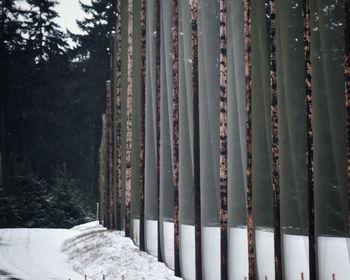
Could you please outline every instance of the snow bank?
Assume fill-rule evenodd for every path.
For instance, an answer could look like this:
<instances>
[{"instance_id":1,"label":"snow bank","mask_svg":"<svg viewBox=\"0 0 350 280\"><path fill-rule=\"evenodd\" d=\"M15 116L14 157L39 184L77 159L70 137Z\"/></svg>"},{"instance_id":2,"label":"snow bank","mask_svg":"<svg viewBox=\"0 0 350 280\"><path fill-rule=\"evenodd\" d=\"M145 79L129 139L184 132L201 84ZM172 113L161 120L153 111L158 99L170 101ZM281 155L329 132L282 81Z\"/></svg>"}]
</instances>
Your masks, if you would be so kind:
<instances>
[{"instance_id":1,"label":"snow bank","mask_svg":"<svg viewBox=\"0 0 350 280\"><path fill-rule=\"evenodd\" d=\"M73 270L72 266L67 263L67 255L61 252L61 247L64 241L75 236L79 232L63 229L0 229L0 279L44 280L69 280L83 280L83 275L78 274Z\"/></svg>"},{"instance_id":2,"label":"snow bank","mask_svg":"<svg viewBox=\"0 0 350 280\"><path fill-rule=\"evenodd\" d=\"M81 274L86 275L88 279L98 280L103 278L104 274L106 280L113 279L138 280L142 279L149 280L169 279L170 280L181 279L174 276L174 272L166 267L164 264L158 262L156 258L146 253L139 251L138 247L134 245L130 238L125 238L123 232L113 231L108 231L96 222L93 222L72 228L76 231L81 231L79 234L65 241L63 245L63 252L67 253L69 257L69 261L75 270Z\"/></svg>"}]
</instances>

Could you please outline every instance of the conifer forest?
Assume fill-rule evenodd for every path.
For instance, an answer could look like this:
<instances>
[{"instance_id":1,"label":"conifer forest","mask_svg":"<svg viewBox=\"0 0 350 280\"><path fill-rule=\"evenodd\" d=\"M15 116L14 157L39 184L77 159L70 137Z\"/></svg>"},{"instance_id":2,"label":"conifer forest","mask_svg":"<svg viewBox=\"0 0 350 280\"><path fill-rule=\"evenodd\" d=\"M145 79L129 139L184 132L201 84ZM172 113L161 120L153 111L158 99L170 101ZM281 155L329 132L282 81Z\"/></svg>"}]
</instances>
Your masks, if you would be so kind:
<instances>
[{"instance_id":1,"label":"conifer forest","mask_svg":"<svg viewBox=\"0 0 350 280\"><path fill-rule=\"evenodd\" d=\"M98 198L98 148L100 140L102 122L101 117L105 107L105 85L109 71L109 56L110 36L114 29L115 16L113 0L95 0L88 4L80 4L86 15L85 19L77 22L82 34L74 34L59 27L55 20L59 16L56 11L58 0L0 0L0 86L1 122L0 215L0 227L27 227L54 226L69 227L91 218L95 214L96 202Z\"/></svg>"}]
</instances>

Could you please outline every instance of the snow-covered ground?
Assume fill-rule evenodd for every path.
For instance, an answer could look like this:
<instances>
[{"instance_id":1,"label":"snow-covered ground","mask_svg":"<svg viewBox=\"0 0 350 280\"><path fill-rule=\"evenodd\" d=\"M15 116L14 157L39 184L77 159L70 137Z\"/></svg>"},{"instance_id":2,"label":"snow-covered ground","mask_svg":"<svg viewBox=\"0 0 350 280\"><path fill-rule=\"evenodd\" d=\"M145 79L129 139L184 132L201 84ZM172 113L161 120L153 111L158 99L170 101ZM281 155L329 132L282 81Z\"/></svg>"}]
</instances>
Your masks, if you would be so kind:
<instances>
[{"instance_id":1,"label":"snow-covered ground","mask_svg":"<svg viewBox=\"0 0 350 280\"><path fill-rule=\"evenodd\" d=\"M16 278L26 280L36 280L61 279L82 280L83 276L73 271L72 266L67 263L68 257L61 251L61 247L64 241L77 235L80 232L70 230L58 229L0 229L0 279L11 279Z\"/></svg>"},{"instance_id":2,"label":"snow-covered ground","mask_svg":"<svg viewBox=\"0 0 350 280\"><path fill-rule=\"evenodd\" d=\"M10 279L31 280L84 280L85 274L89 280L110 279L139 280L166 279L173 280L181 278L175 277L173 271L169 269L163 264L158 262L156 258L140 251L129 238L125 238L122 232L108 231L96 222L93 222L75 227L71 230L59 229L0 229L0 280Z\"/></svg>"}]
</instances>

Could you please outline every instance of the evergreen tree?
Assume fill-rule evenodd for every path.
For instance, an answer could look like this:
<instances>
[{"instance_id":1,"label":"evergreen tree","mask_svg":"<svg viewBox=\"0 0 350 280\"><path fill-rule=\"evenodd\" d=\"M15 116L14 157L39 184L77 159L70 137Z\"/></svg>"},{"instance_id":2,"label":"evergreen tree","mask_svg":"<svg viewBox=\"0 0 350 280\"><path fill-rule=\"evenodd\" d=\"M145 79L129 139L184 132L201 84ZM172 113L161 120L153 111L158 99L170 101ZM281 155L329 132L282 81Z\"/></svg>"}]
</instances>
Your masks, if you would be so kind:
<instances>
[{"instance_id":1,"label":"evergreen tree","mask_svg":"<svg viewBox=\"0 0 350 280\"><path fill-rule=\"evenodd\" d=\"M30 47L34 56L35 62L40 63L38 62L47 61L52 55L60 55L64 54L67 47L67 44L64 39L64 34L59 28L58 24L54 20L58 15L54 8L59 2L55 0L26 0L30 6L29 17L29 24L31 28L29 32L28 47Z\"/></svg>"},{"instance_id":2,"label":"evergreen tree","mask_svg":"<svg viewBox=\"0 0 350 280\"><path fill-rule=\"evenodd\" d=\"M6 124L8 116L6 109L14 89L16 86L16 81L15 74L16 70L12 67L12 63L16 58L19 51L23 48L25 40L22 35L24 32L24 27L23 20L25 19L26 13L15 6L16 2L12 0L2 0L0 3L0 76L0 151L0 186L4 182L7 152L6 144L7 140L7 133Z\"/></svg>"},{"instance_id":3,"label":"evergreen tree","mask_svg":"<svg viewBox=\"0 0 350 280\"><path fill-rule=\"evenodd\" d=\"M74 125L80 128L81 133L79 138L82 144L79 150L79 156L84 164L84 170L88 170L87 174L88 178L87 184L89 187L88 191L94 200L97 195L98 161L98 147L100 139L102 125L101 122L101 116L105 109L105 102L106 82L109 78L109 51L111 35L114 29L115 21L115 0L92 0L90 5L80 3L82 8L87 16L82 20L77 22L83 34L70 34L73 40L77 43L77 47L71 52L74 59L75 81L73 93L76 102L74 105Z\"/></svg>"},{"instance_id":4,"label":"evergreen tree","mask_svg":"<svg viewBox=\"0 0 350 280\"><path fill-rule=\"evenodd\" d=\"M67 227L83 221L89 208L83 202L87 197L76 195L89 193L91 206L96 202L94 196L97 191L97 173L98 147L101 125L101 115L104 110L105 83L109 75L109 59L108 55L109 37L114 25L113 1L93 1L91 6L82 6L88 12L88 18L81 22L81 28L86 27L84 35L72 35L78 44L74 50L70 50L66 42L65 35L54 21L57 15L55 11L57 0L25 0L27 4L21 7L29 7L24 11L17 8L22 0L1 0L0 5L0 67L1 149L2 169L6 166L6 176L0 175L4 182L0 186L0 227L13 226L62 226ZM68 171L63 174L55 171L62 166Z\"/></svg>"}]
</instances>

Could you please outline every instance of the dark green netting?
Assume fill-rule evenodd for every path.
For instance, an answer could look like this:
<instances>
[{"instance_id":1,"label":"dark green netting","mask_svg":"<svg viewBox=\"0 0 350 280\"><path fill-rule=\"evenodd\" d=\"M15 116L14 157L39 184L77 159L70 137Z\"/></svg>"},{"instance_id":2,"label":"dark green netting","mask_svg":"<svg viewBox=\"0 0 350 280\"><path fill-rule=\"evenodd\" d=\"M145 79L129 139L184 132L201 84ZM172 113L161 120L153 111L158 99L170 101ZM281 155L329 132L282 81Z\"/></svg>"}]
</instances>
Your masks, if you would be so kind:
<instances>
[{"instance_id":1,"label":"dark green netting","mask_svg":"<svg viewBox=\"0 0 350 280\"><path fill-rule=\"evenodd\" d=\"M160 75L161 83L161 97L160 138L160 221L173 221L174 197L174 191L172 165L173 124L172 103L173 76L172 59L173 48L172 45L172 0L163 0L161 3L161 43L160 47L161 53Z\"/></svg>"},{"instance_id":2,"label":"dark green netting","mask_svg":"<svg viewBox=\"0 0 350 280\"><path fill-rule=\"evenodd\" d=\"M179 84L179 166L179 219L181 224L194 225L194 200L193 177L193 109L192 94L192 67L191 22L190 6L188 0L180 0L179 3Z\"/></svg>"},{"instance_id":3,"label":"dark green netting","mask_svg":"<svg viewBox=\"0 0 350 280\"><path fill-rule=\"evenodd\" d=\"M163 0L160 5L161 9L160 43L160 107L161 105L160 114L160 217L159 222L161 222L161 246L164 262L171 267L173 262L173 254L169 257L167 250L169 250L169 242L172 246L174 243L173 238L174 238L173 234L168 234L169 226L173 229L173 225L168 225L167 229L163 222L172 222L174 213L174 191L172 166L173 128L173 112L172 100L173 78L172 56L173 52L172 39L172 8L173 4L171 0Z\"/></svg>"},{"instance_id":4,"label":"dark green netting","mask_svg":"<svg viewBox=\"0 0 350 280\"><path fill-rule=\"evenodd\" d=\"M246 226L247 217L246 212L246 168L247 164L246 159L246 114L244 60L244 25L243 0L227 1L227 84L228 106L228 195L229 227L239 227Z\"/></svg>"},{"instance_id":5,"label":"dark green netting","mask_svg":"<svg viewBox=\"0 0 350 280\"><path fill-rule=\"evenodd\" d=\"M220 91L219 78L219 63L220 45L219 30L220 26L219 17L219 1L207 0L200 0L198 3L198 44L198 52L199 88L200 140L200 150L201 202L201 214L202 226L219 226L219 153L220 149L219 142L219 130L220 126L219 113L220 108L219 104L220 98L219 89Z\"/></svg>"},{"instance_id":6,"label":"dark green netting","mask_svg":"<svg viewBox=\"0 0 350 280\"><path fill-rule=\"evenodd\" d=\"M254 227L273 228L273 210L272 181L271 176L272 172L271 149L271 142L270 89L270 71L269 62L270 56L269 33L269 22L267 14L265 1L257 0L252 0L251 19L251 43L252 47L251 51L252 59L252 174L253 196L253 205Z\"/></svg>"},{"instance_id":7,"label":"dark green netting","mask_svg":"<svg viewBox=\"0 0 350 280\"><path fill-rule=\"evenodd\" d=\"M345 122L345 115L344 44L344 1L330 0L315 0L310 2L310 8L312 17L311 48L312 72L313 107L314 151L315 200L315 216L316 234L326 236L348 236L348 226L347 168Z\"/></svg>"},{"instance_id":8,"label":"dark green netting","mask_svg":"<svg viewBox=\"0 0 350 280\"><path fill-rule=\"evenodd\" d=\"M305 88L304 37L303 4L303 0L291 0L277 2L276 16L277 27L276 32L277 59L277 81L278 103L279 138L280 156L280 194L281 226L284 233L289 234L308 235L308 196L306 162L306 130L305 97L306 93Z\"/></svg>"},{"instance_id":9,"label":"dark green netting","mask_svg":"<svg viewBox=\"0 0 350 280\"><path fill-rule=\"evenodd\" d=\"M156 30L155 19L156 21L155 12L155 0L150 0L146 2L146 91L145 128L145 220L158 220L157 199L157 174L156 151L156 57L155 53L156 49Z\"/></svg>"}]
</instances>

